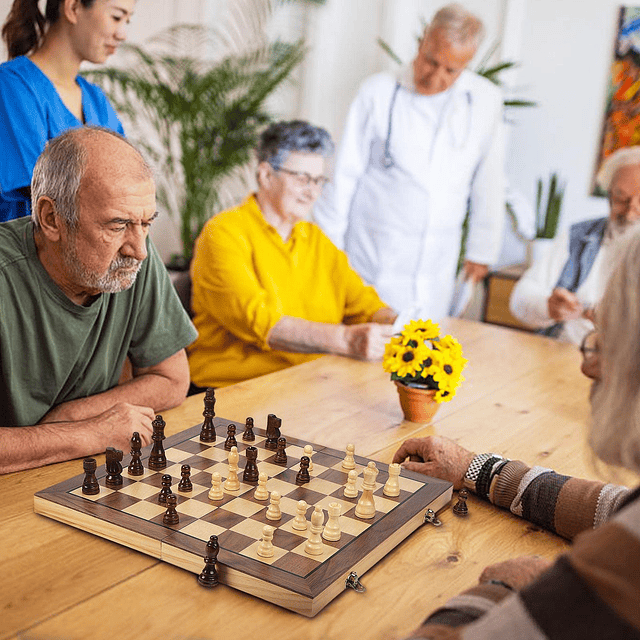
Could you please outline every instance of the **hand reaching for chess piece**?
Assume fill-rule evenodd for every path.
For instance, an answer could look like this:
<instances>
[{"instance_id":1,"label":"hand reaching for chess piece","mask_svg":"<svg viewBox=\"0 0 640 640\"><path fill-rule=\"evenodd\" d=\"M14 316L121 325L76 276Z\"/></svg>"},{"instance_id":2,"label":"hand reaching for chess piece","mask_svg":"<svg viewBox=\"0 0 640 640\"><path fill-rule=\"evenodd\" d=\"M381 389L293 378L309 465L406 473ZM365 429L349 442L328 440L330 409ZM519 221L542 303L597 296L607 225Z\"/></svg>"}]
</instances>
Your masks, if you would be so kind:
<instances>
[{"instance_id":1,"label":"hand reaching for chess piece","mask_svg":"<svg viewBox=\"0 0 640 640\"><path fill-rule=\"evenodd\" d=\"M393 462L402 464L405 469L434 477L443 479L453 483L455 490L463 487L464 476L475 454L462 447L448 438L441 436L429 436L422 438L415 438L409 439L403 443L394 455Z\"/></svg>"}]
</instances>

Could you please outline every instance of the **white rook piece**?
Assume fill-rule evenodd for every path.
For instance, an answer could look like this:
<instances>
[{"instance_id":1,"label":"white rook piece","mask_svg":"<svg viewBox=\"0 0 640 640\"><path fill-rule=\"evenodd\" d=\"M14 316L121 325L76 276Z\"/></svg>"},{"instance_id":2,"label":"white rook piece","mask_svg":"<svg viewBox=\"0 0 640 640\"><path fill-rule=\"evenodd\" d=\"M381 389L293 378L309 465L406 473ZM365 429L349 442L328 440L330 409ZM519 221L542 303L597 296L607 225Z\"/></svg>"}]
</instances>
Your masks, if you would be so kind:
<instances>
[{"instance_id":1,"label":"white rook piece","mask_svg":"<svg viewBox=\"0 0 640 640\"><path fill-rule=\"evenodd\" d=\"M321 555L323 550L323 545L321 535L323 528L324 516L322 508L320 506L316 506L311 516L311 521L310 534L305 546L305 552L310 555Z\"/></svg>"},{"instance_id":2,"label":"white rook piece","mask_svg":"<svg viewBox=\"0 0 640 640\"><path fill-rule=\"evenodd\" d=\"M356 506L355 516L366 519L373 518L376 510L373 495L375 488L375 481L378 471L373 462L370 462L364 470L363 474L364 476L362 487L362 494Z\"/></svg>"},{"instance_id":3,"label":"white rook piece","mask_svg":"<svg viewBox=\"0 0 640 640\"><path fill-rule=\"evenodd\" d=\"M346 484L344 488L344 496L350 498L354 498L358 496L358 491L356 485L356 481L359 473L355 470L351 470L348 474L348 479Z\"/></svg>"},{"instance_id":4,"label":"white rook piece","mask_svg":"<svg viewBox=\"0 0 640 640\"><path fill-rule=\"evenodd\" d=\"M346 454L344 459L342 463L342 468L348 470L355 469L355 461L354 457L355 451L355 445L351 444L346 445Z\"/></svg>"},{"instance_id":5,"label":"white rook piece","mask_svg":"<svg viewBox=\"0 0 640 640\"><path fill-rule=\"evenodd\" d=\"M262 533L262 537L259 545L257 550L257 554L262 557L268 558L274 556L274 547L272 541L274 534L274 527L268 525L264 525Z\"/></svg>"},{"instance_id":6,"label":"white rook piece","mask_svg":"<svg viewBox=\"0 0 640 640\"><path fill-rule=\"evenodd\" d=\"M240 489L240 483L238 477L238 466L239 456L237 447L233 446L228 454L229 470L229 474L224 484L224 489L228 491L234 491Z\"/></svg>"},{"instance_id":7,"label":"white rook piece","mask_svg":"<svg viewBox=\"0 0 640 640\"><path fill-rule=\"evenodd\" d=\"M396 497L400 495L399 475L401 470L401 465L397 463L390 463L388 470L389 476L383 488L383 494L390 497Z\"/></svg>"},{"instance_id":8,"label":"white rook piece","mask_svg":"<svg viewBox=\"0 0 640 640\"><path fill-rule=\"evenodd\" d=\"M219 472L213 472L211 478L211 488L209 492L208 496L210 500L219 500L223 499L224 495L222 488L222 483L221 476Z\"/></svg>"},{"instance_id":9,"label":"white rook piece","mask_svg":"<svg viewBox=\"0 0 640 640\"><path fill-rule=\"evenodd\" d=\"M306 512L309 506L304 500L300 500L297 504L296 515L292 523L292 528L299 531L307 531L308 523L306 519Z\"/></svg>"},{"instance_id":10,"label":"white rook piece","mask_svg":"<svg viewBox=\"0 0 640 640\"><path fill-rule=\"evenodd\" d=\"M322 535L323 538L330 541L338 541L341 536L341 531L339 521L342 509L342 505L336 501L329 504L328 511L328 520L324 528Z\"/></svg>"},{"instance_id":11,"label":"white rook piece","mask_svg":"<svg viewBox=\"0 0 640 640\"><path fill-rule=\"evenodd\" d=\"M268 476L264 471L259 473L258 485L254 493L254 499L262 501L269 499L269 493L266 487Z\"/></svg>"},{"instance_id":12,"label":"white rook piece","mask_svg":"<svg viewBox=\"0 0 640 640\"><path fill-rule=\"evenodd\" d=\"M272 491L270 497L270 503L266 513L266 518L273 521L281 519L281 510L279 505L281 497L277 491Z\"/></svg>"},{"instance_id":13,"label":"white rook piece","mask_svg":"<svg viewBox=\"0 0 640 640\"><path fill-rule=\"evenodd\" d=\"M308 444L304 446L304 455L308 457L309 457L310 460L309 464L308 471L313 471L313 460L312 462L313 449L312 445Z\"/></svg>"}]
</instances>

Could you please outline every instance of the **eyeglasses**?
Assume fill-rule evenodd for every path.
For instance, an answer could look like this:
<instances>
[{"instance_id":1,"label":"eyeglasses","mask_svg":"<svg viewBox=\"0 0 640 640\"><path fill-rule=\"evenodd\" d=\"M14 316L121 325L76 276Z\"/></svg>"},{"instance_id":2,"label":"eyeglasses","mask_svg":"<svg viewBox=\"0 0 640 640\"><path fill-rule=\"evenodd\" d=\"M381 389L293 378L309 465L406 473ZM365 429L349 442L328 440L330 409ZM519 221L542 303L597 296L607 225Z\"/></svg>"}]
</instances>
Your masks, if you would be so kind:
<instances>
[{"instance_id":1,"label":"eyeglasses","mask_svg":"<svg viewBox=\"0 0 640 640\"><path fill-rule=\"evenodd\" d=\"M322 176L314 177L305 172L295 171L280 167L273 167L275 171L282 172L290 175L294 178L294 182L300 187L306 187L313 183L313 185L322 189L327 182L329 182L329 178Z\"/></svg>"},{"instance_id":2,"label":"eyeglasses","mask_svg":"<svg viewBox=\"0 0 640 640\"><path fill-rule=\"evenodd\" d=\"M592 330L584 336L579 348L583 358L593 357L595 355L599 353L598 335L596 330Z\"/></svg>"}]
</instances>

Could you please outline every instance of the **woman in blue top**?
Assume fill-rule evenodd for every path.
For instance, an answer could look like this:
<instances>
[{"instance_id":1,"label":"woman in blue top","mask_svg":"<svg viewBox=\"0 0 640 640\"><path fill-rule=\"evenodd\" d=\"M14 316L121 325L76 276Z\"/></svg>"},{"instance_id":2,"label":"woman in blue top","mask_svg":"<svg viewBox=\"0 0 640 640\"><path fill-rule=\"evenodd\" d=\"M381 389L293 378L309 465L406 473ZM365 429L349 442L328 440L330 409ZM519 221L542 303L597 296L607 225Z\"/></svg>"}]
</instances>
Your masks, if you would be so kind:
<instances>
[{"instance_id":1,"label":"woman in blue top","mask_svg":"<svg viewBox=\"0 0 640 640\"><path fill-rule=\"evenodd\" d=\"M122 125L102 91L78 75L81 62L103 63L126 37L126 28L137 0L47 0L44 16L38 9L38 0L15 0L2 32L9 54L9 61L0 65L0 222L30 214L30 184L33 167L48 140L68 129L86 124L100 125L122 133Z\"/></svg>"}]
</instances>

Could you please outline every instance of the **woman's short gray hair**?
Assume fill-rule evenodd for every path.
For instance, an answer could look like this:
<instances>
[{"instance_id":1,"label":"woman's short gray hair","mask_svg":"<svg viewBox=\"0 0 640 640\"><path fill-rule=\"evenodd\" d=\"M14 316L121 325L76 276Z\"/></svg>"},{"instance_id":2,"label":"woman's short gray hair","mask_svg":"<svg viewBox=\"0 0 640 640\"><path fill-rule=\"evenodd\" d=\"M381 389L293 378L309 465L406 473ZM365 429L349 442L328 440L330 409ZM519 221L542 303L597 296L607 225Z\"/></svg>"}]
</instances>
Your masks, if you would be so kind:
<instances>
[{"instance_id":1,"label":"woman's short gray hair","mask_svg":"<svg viewBox=\"0 0 640 640\"><path fill-rule=\"evenodd\" d=\"M606 191L610 190L611 183L616 172L623 167L630 165L640 165L640 146L632 146L619 149L607 157L603 163L596 177L596 184Z\"/></svg>"},{"instance_id":2,"label":"woman's short gray hair","mask_svg":"<svg viewBox=\"0 0 640 640\"><path fill-rule=\"evenodd\" d=\"M266 162L275 168L280 168L287 159L291 152L300 152L321 154L325 158L333 154L334 146L330 134L324 129L299 120L292 121L281 121L272 124L262 133L257 151L258 162Z\"/></svg>"},{"instance_id":3,"label":"woman's short gray hair","mask_svg":"<svg viewBox=\"0 0 640 640\"><path fill-rule=\"evenodd\" d=\"M598 457L609 464L619 465L640 473L640 228L629 231L618 238L615 245L615 264L597 312L597 321L599 329L599 359L601 378L595 385L592 397L592 415L590 433L590 444Z\"/></svg>"},{"instance_id":4,"label":"woman's short gray hair","mask_svg":"<svg viewBox=\"0 0 640 640\"><path fill-rule=\"evenodd\" d=\"M104 127L88 126L71 129L48 141L44 150L36 162L33 172L31 186L32 220L36 229L40 228L37 213L37 203L41 197L46 196L54 201L56 210L71 231L77 229L78 221L77 196L87 163L87 151L83 141L88 136L95 134L108 134L121 140L133 148L140 157L142 174L152 178L152 171L135 147L118 133Z\"/></svg>"},{"instance_id":5,"label":"woman's short gray hair","mask_svg":"<svg viewBox=\"0 0 640 640\"><path fill-rule=\"evenodd\" d=\"M458 3L452 3L441 8L434 16L431 22L426 28L425 33L435 29L441 29L445 32L447 41L459 45L465 45L471 43L478 47L484 35L484 26L481 20Z\"/></svg>"}]
</instances>

